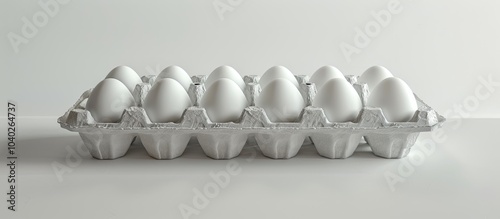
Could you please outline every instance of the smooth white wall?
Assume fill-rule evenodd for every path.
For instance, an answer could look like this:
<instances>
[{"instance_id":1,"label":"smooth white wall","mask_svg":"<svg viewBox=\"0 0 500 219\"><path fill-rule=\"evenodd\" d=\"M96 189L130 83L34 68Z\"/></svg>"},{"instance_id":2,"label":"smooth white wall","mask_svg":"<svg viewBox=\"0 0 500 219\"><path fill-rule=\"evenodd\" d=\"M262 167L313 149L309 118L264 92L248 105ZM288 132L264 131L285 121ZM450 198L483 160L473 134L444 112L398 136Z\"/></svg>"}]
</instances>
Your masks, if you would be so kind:
<instances>
[{"instance_id":1,"label":"smooth white wall","mask_svg":"<svg viewBox=\"0 0 500 219\"><path fill-rule=\"evenodd\" d=\"M360 1L320 0L246 0L241 1L236 0L200 1L190 0L168 1L159 0L151 1L98 0L74 1L59 5L58 11L24 44L19 45L17 54L9 38L9 32L22 36L23 16L30 20L44 12L38 2L51 2L46 0L33 0L9 1L3 0L0 7L0 69L2 73L0 99L4 102L10 99L18 102L20 116L60 116L70 107L83 91L95 85L116 65L128 65L142 75L150 74L172 64L182 66L190 75L207 74L220 65L231 65L242 74L261 74L272 65L284 65L297 74L311 74L322 65L334 65L347 74L360 74L371 65L383 65L389 68L395 75L404 79L419 96L430 105L442 113L465 101L473 105L475 92L481 84L477 78L491 76L496 81L500 81L500 2L492 0L463 1L451 0L434 1L430 0L400 0L400 13L392 15L391 22L372 38L370 43L349 61L339 48L342 42L353 44L356 27L363 28L374 19L370 13L388 9L389 0ZM472 117L500 117L500 87L496 87L490 97L481 99L477 108L470 108ZM213 3L227 4L230 10L222 14L222 21Z\"/></svg>"}]
</instances>

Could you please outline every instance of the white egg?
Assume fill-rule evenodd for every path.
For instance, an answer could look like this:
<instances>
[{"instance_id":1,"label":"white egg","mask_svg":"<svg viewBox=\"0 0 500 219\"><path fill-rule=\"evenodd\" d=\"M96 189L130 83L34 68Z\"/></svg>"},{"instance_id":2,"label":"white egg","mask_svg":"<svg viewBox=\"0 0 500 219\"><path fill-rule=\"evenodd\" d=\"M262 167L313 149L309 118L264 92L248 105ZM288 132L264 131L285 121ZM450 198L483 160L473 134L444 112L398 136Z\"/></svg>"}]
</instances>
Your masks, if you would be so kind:
<instances>
[{"instance_id":1,"label":"white egg","mask_svg":"<svg viewBox=\"0 0 500 219\"><path fill-rule=\"evenodd\" d=\"M117 66L105 77L108 78L113 78L118 80L122 82L128 89L131 93L133 92L137 84L142 83L142 81L138 74L131 68L127 66Z\"/></svg>"},{"instance_id":2,"label":"white egg","mask_svg":"<svg viewBox=\"0 0 500 219\"><path fill-rule=\"evenodd\" d=\"M391 77L384 80L377 85L374 89L368 100L368 106L381 108L384 114L388 121L393 122L406 122L410 120L414 115L418 108L416 100L414 95L412 91L409 87L402 79Z\"/></svg>"},{"instance_id":3,"label":"white egg","mask_svg":"<svg viewBox=\"0 0 500 219\"><path fill-rule=\"evenodd\" d=\"M316 87L318 90L328 81L334 78L340 78L345 80L345 77L340 70L339 71L336 67L330 66L324 66L320 68L312 75L312 76L309 81L310 82L315 83Z\"/></svg>"},{"instance_id":4,"label":"white egg","mask_svg":"<svg viewBox=\"0 0 500 219\"><path fill-rule=\"evenodd\" d=\"M208 116L212 122L218 122L222 123L229 122L237 122L240 118L245 107L247 107L247 100L244 94L241 89L234 81L227 78L222 78L212 83L203 96L201 102L201 106L206 109Z\"/></svg>"},{"instance_id":5,"label":"white egg","mask_svg":"<svg viewBox=\"0 0 500 219\"><path fill-rule=\"evenodd\" d=\"M325 83L318 92L313 102L313 106L323 108L325 114L330 122L352 122L356 120L362 108L362 103L360 98L357 92L349 82L343 78L334 78Z\"/></svg>"},{"instance_id":6,"label":"white egg","mask_svg":"<svg viewBox=\"0 0 500 219\"><path fill-rule=\"evenodd\" d=\"M267 115L272 122L297 122L299 118L300 114L305 106L305 102L300 92L294 84L288 80L282 78L278 78L269 83L262 91L256 101L256 106L261 107L264 109Z\"/></svg>"},{"instance_id":7,"label":"white egg","mask_svg":"<svg viewBox=\"0 0 500 219\"><path fill-rule=\"evenodd\" d=\"M207 89L216 81L222 78L226 78L231 80L235 82L240 88L243 91L245 87L245 83L242 78L240 74L233 68L229 66L220 66L211 72L211 73L206 80L204 84L205 84L205 88Z\"/></svg>"},{"instance_id":8,"label":"white egg","mask_svg":"<svg viewBox=\"0 0 500 219\"><path fill-rule=\"evenodd\" d=\"M121 82L113 78L108 78L100 82L92 91L88 99L86 106L87 110L91 113L92 117L98 122L107 123L114 123L119 122L124 111L126 109L130 107L135 106L135 101L132 95L125 85Z\"/></svg>"},{"instance_id":9,"label":"white egg","mask_svg":"<svg viewBox=\"0 0 500 219\"><path fill-rule=\"evenodd\" d=\"M192 81L190 77L186 72L185 70L178 66L173 65L166 68L159 74L156 80L156 81L160 81L162 79L167 78L171 78L175 80L181 84L186 91L188 91L190 86L192 83Z\"/></svg>"},{"instance_id":10,"label":"white egg","mask_svg":"<svg viewBox=\"0 0 500 219\"><path fill-rule=\"evenodd\" d=\"M263 88L264 88L270 83L276 79L280 79L278 78L289 80L294 86L298 87L299 85L297 80L293 74L286 67L282 66L274 66L269 69L264 73L260 79L259 83L262 89Z\"/></svg>"},{"instance_id":11,"label":"white egg","mask_svg":"<svg viewBox=\"0 0 500 219\"><path fill-rule=\"evenodd\" d=\"M192 105L191 101L188 94L182 85L177 81L173 79L169 78L164 78L156 81L147 95L144 102L144 108L147 114L151 121L156 123L177 122L181 119L182 115L186 109Z\"/></svg>"},{"instance_id":12,"label":"white egg","mask_svg":"<svg viewBox=\"0 0 500 219\"><path fill-rule=\"evenodd\" d=\"M369 68L358 78L358 83L365 83L367 84L370 91L371 92L379 83L385 79L393 76L389 70L384 67L380 66L373 66Z\"/></svg>"}]
</instances>

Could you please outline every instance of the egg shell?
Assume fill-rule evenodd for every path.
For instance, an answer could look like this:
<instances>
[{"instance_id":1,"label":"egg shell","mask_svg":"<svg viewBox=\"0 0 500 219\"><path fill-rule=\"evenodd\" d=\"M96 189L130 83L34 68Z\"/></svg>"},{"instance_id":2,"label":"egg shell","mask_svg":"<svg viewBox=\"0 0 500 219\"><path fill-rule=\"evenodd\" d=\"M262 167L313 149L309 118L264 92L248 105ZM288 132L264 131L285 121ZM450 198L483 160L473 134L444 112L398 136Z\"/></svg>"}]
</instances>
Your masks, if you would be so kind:
<instances>
[{"instance_id":1,"label":"egg shell","mask_svg":"<svg viewBox=\"0 0 500 219\"><path fill-rule=\"evenodd\" d=\"M212 83L203 96L201 102L201 106L206 109L208 116L212 122L218 122L222 123L231 122L237 122L240 118L245 107L247 107L247 100L243 92L239 86L232 80L227 78L221 78Z\"/></svg>"},{"instance_id":2,"label":"egg shell","mask_svg":"<svg viewBox=\"0 0 500 219\"><path fill-rule=\"evenodd\" d=\"M278 78L269 83L262 91L256 101L256 106L261 107L264 109L269 119L273 122L297 122L301 112L306 105L303 97L300 92L294 84L288 80L282 78Z\"/></svg>"},{"instance_id":3,"label":"egg shell","mask_svg":"<svg viewBox=\"0 0 500 219\"><path fill-rule=\"evenodd\" d=\"M105 123L114 123L119 122L124 111L126 109L130 107L135 106L135 101L132 95L125 85L121 82L116 79L112 78L108 78L100 82L92 91L87 101L86 108L91 114L95 121Z\"/></svg>"},{"instance_id":4,"label":"egg shell","mask_svg":"<svg viewBox=\"0 0 500 219\"><path fill-rule=\"evenodd\" d=\"M311 76L309 82L315 83L316 87L318 90L327 82L332 79L336 78L340 78L345 80L345 77L340 70L339 71L336 67L330 66L324 66L320 68Z\"/></svg>"},{"instance_id":5,"label":"egg shell","mask_svg":"<svg viewBox=\"0 0 500 219\"><path fill-rule=\"evenodd\" d=\"M391 77L386 79L381 82L375 87L368 100L368 106L381 108L385 116L389 122L406 122L413 118L418 108L416 100L414 95L412 91L409 87L402 79Z\"/></svg>"},{"instance_id":6,"label":"egg shell","mask_svg":"<svg viewBox=\"0 0 500 219\"><path fill-rule=\"evenodd\" d=\"M349 82L343 78L334 78L325 83L318 92L313 102L313 106L323 108L325 114L330 122L354 122L357 118L362 108L362 103L360 98L357 92Z\"/></svg>"},{"instance_id":7,"label":"egg shell","mask_svg":"<svg viewBox=\"0 0 500 219\"><path fill-rule=\"evenodd\" d=\"M142 83L142 81L139 75L131 68L127 66L117 66L105 77L108 78L112 78L116 79L120 81L127 87L131 94L134 90L137 84Z\"/></svg>"},{"instance_id":8,"label":"egg shell","mask_svg":"<svg viewBox=\"0 0 500 219\"><path fill-rule=\"evenodd\" d=\"M370 91L370 92L382 81L387 78L392 77L393 77L392 73L387 69L385 67L379 66L373 66L369 68L358 78L358 83L365 83L367 84Z\"/></svg>"},{"instance_id":9,"label":"egg shell","mask_svg":"<svg viewBox=\"0 0 500 219\"><path fill-rule=\"evenodd\" d=\"M164 78L156 81L147 95L144 102L144 108L148 116L151 121L156 123L177 122L181 120L182 115L186 109L192 105L192 103L187 92L185 90L183 86L177 81L171 78Z\"/></svg>"},{"instance_id":10,"label":"egg shell","mask_svg":"<svg viewBox=\"0 0 500 219\"><path fill-rule=\"evenodd\" d=\"M285 79L290 81L294 86L299 87L298 81L297 80L290 70L283 66L274 66L267 70L262 76L259 81L261 88L265 88L268 84L277 79Z\"/></svg>"},{"instance_id":11,"label":"egg shell","mask_svg":"<svg viewBox=\"0 0 500 219\"><path fill-rule=\"evenodd\" d=\"M245 83L242 78L240 74L233 68L229 66L220 66L213 70L205 81L205 88L207 89L216 81L222 78L226 78L231 80L237 84L240 88L240 90L244 90L245 86Z\"/></svg>"},{"instance_id":12,"label":"egg shell","mask_svg":"<svg viewBox=\"0 0 500 219\"><path fill-rule=\"evenodd\" d=\"M165 78L170 78L175 80L181 84L183 88L187 91L192 83L193 83L191 78L187 73L185 70L178 66L173 65L168 67L161 71L161 72L158 76L155 81L155 83Z\"/></svg>"}]
</instances>

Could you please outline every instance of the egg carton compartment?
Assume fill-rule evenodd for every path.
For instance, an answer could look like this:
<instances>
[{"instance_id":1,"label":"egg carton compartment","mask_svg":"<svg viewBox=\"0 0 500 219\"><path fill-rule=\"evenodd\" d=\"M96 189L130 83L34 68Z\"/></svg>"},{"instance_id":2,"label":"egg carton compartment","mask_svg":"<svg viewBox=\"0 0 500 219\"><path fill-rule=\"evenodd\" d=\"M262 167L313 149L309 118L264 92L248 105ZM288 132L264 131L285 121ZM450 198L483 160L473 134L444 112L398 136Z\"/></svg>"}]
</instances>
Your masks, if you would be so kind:
<instances>
[{"instance_id":1,"label":"egg carton compartment","mask_svg":"<svg viewBox=\"0 0 500 219\"><path fill-rule=\"evenodd\" d=\"M312 103L317 91L314 83L308 83L308 76L297 75L296 78L300 85L299 89L307 105L302 111L297 122L271 122L263 108L255 106L255 101L261 91L258 76L244 76L246 86L244 92L250 106L245 108L238 122L220 123L211 122L205 109L200 106L200 101L205 91L204 82L207 76L193 76L191 85L188 91L193 105L184 111L181 121L177 123L154 123L150 121L143 106L144 100L154 81L156 76L142 76L143 83L137 85L133 93L137 105L124 110L119 123L97 123L86 108L86 101L93 89L85 91L78 100L58 121L62 128L79 133L94 158L99 159L114 159L124 156L135 138L139 136L147 152L152 157L158 159L173 159L182 155L191 138L196 137L206 155L214 159L230 159L238 156L249 138L254 138L263 154L272 159L287 159L295 156L305 141L311 140L320 155L327 158L348 158L353 154L363 137L369 145L375 155L385 158L401 158L406 156L415 142L420 132L427 132L441 126L445 119L415 95L418 108L413 118L408 122L388 122L380 108L367 107L368 88L366 84L357 84L357 76L345 76L361 97L363 107L356 121L343 123L329 122L322 108L313 107Z\"/></svg>"}]
</instances>

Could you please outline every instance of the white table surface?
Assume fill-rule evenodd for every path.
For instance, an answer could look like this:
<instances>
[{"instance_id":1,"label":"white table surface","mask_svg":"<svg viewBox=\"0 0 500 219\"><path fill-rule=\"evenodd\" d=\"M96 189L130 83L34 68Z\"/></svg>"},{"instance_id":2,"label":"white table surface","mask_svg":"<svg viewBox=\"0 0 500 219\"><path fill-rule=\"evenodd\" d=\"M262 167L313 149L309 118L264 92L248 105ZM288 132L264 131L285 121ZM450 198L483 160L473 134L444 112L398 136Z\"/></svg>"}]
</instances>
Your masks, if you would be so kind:
<instances>
[{"instance_id":1,"label":"white table surface","mask_svg":"<svg viewBox=\"0 0 500 219\"><path fill-rule=\"evenodd\" d=\"M190 218L340 218L352 217L365 218L500 218L500 151L498 119L483 119L449 120L442 129L442 135L447 137L443 143L436 143L435 150L427 154L422 143L432 139L430 132L422 134L408 158L396 160L384 159L374 156L366 145L362 145L352 157L344 160L331 160L319 156L312 145L304 145L297 157L289 160L274 160L263 157L254 146L246 146L241 156L231 161L213 160L205 156L198 144L189 145L183 156L174 160L157 160L150 158L140 144L134 144L125 157L109 161L95 160L87 153L82 153L81 162L67 162L66 157L71 149L75 150L83 144L78 134L61 129L54 118L20 118L18 125L18 204L16 213L7 212L6 196L4 192L0 218L182 218L179 208L182 204L193 207L194 189L202 190L206 185L214 185L210 173L224 170L229 161L238 166L240 173L230 177L229 184L208 200L208 205ZM2 148L1 157L2 161L0 185L1 191L7 191L6 151ZM62 175L61 182L52 168L54 164L66 165L71 171ZM387 174L400 175L402 181L391 187L386 179ZM409 170L399 173L397 168L408 164L412 165ZM418 157L423 154L425 159L420 164Z\"/></svg>"}]
</instances>

